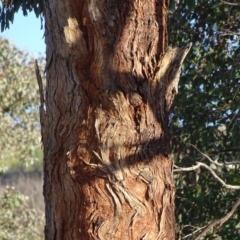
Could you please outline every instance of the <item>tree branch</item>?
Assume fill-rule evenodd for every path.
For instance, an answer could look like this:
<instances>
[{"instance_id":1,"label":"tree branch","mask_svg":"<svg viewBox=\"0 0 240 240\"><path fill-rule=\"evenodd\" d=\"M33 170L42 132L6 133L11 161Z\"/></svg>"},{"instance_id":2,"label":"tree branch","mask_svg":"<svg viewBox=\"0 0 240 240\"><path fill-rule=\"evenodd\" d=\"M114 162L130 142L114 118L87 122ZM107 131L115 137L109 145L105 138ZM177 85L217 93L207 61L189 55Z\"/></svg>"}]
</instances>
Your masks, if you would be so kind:
<instances>
[{"instance_id":1,"label":"tree branch","mask_svg":"<svg viewBox=\"0 0 240 240\"><path fill-rule=\"evenodd\" d=\"M185 237L180 238L183 239L185 239L191 236L200 231L204 228L205 228L205 226L200 228L195 227L190 225L187 225L183 227L181 231L182 233L182 230L186 227L191 227L196 229L196 230L189 234L184 236Z\"/></svg>"},{"instance_id":2,"label":"tree branch","mask_svg":"<svg viewBox=\"0 0 240 240\"><path fill-rule=\"evenodd\" d=\"M202 155L206 158L212 163L218 166L222 167L228 165L240 165L240 162L238 161L232 162L228 162L220 163L211 159L210 157L202 152L195 146L191 144L190 145L194 148Z\"/></svg>"},{"instance_id":3,"label":"tree branch","mask_svg":"<svg viewBox=\"0 0 240 240\"><path fill-rule=\"evenodd\" d=\"M227 152L240 152L240 149L238 148L231 148L227 149L223 149L211 151L211 153L216 154L216 153Z\"/></svg>"},{"instance_id":4,"label":"tree branch","mask_svg":"<svg viewBox=\"0 0 240 240\"><path fill-rule=\"evenodd\" d=\"M225 1L221 0L222 3L233 6L240 6L240 3L232 3Z\"/></svg>"},{"instance_id":5,"label":"tree branch","mask_svg":"<svg viewBox=\"0 0 240 240\"><path fill-rule=\"evenodd\" d=\"M228 220L233 214L237 208L240 204L240 198L238 198L238 199L232 206L231 212L230 210L226 215L221 218L217 220L216 220L207 226L205 228L194 240L198 240L203 236L212 228L218 225L220 226Z\"/></svg>"},{"instance_id":6,"label":"tree branch","mask_svg":"<svg viewBox=\"0 0 240 240\"><path fill-rule=\"evenodd\" d=\"M203 167L210 171L210 172L216 180L218 180L225 188L235 190L239 190L240 188L240 186L236 185L230 185L225 183L209 166L203 163L199 162L196 162L198 163L194 166L185 168L181 168L175 165L173 166L178 169L174 169L173 172L179 172L188 171L192 171L197 169L201 167Z\"/></svg>"},{"instance_id":7,"label":"tree branch","mask_svg":"<svg viewBox=\"0 0 240 240\"><path fill-rule=\"evenodd\" d=\"M223 163L218 163L218 162L213 160L207 155L202 152L195 146L191 144L190 145L195 149L202 155L210 161L210 162L222 167L223 165Z\"/></svg>"},{"instance_id":8,"label":"tree branch","mask_svg":"<svg viewBox=\"0 0 240 240\"><path fill-rule=\"evenodd\" d=\"M43 106L45 101L44 98L43 82L41 76L37 60L35 60L35 72L38 84L40 97L40 102L41 106Z\"/></svg>"}]
</instances>

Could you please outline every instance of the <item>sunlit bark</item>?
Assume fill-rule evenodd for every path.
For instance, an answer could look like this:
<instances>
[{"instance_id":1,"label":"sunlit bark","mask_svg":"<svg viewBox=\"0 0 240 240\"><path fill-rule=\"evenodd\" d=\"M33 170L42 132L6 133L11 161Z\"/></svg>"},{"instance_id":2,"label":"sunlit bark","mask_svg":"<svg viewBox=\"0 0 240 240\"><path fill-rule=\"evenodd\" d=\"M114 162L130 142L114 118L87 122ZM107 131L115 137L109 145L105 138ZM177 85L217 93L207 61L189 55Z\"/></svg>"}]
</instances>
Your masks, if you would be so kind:
<instances>
[{"instance_id":1,"label":"sunlit bark","mask_svg":"<svg viewBox=\"0 0 240 240\"><path fill-rule=\"evenodd\" d=\"M175 239L174 194L175 193L172 175L172 162L169 156L169 147L168 112L177 89L180 67L188 49L174 49L166 53L167 40L166 19L168 1L148 1L130 0L126 1L94 0L73 0L63 1L52 0L45 3L47 58L47 86L45 100L41 109L41 117L44 152L44 192L46 207L46 239L100 239L104 240L131 239Z\"/></svg>"}]
</instances>

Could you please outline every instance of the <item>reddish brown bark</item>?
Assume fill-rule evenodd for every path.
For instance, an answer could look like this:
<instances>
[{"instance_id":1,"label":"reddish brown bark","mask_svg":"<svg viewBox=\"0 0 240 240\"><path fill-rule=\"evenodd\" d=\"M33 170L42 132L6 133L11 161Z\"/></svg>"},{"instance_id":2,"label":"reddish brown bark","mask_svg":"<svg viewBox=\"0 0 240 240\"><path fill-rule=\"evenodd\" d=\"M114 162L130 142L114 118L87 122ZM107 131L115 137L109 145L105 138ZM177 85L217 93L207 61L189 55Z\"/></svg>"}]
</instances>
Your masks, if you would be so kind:
<instances>
[{"instance_id":1,"label":"reddish brown bark","mask_svg":"<svg viewBox=\"0 0 240 240\"><path fill-rule=\"evenodd\" d=\"M102 239L106 240L129 239L174 239L175 224L174 213L174 187L172 175L172 162L169 156L168 112L177 89L177 85L181 64L188 50L177 48L165 53L167 42L166 15L168 2L164 0L149 1L139 0L118 1L102 0L71 0L65 1L50 0L45 4L47 57L47 84L45 100L41 107L41 116L44 153L44 192L46 207L46 239Z\"/></svg>"}]
</instances>

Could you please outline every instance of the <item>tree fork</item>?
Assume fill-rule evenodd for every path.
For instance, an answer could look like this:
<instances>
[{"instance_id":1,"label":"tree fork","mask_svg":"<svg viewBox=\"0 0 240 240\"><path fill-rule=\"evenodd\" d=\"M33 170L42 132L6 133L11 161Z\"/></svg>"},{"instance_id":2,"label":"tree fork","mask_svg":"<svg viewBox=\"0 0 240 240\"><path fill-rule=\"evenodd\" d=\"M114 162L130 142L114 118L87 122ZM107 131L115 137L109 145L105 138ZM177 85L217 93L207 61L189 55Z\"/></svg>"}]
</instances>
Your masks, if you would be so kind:
<instances>
[{"instance_id":1,"label":"tree fork","mask_svg":"<svg viewBox=\"0 0 240 240\"><path fill-rule=\"evenodd\" d=\"M42 137L44 149L44 193L46 208L46 218L45 239L97 239L101 240L134 239L175 239L174 195L175 193L172 172L172 162L169 155L170 134L168 128L168 112L177 89L181 65L190 48L176 48L166 52L167 40L166 20L168 1L143 1L135 0L123 1L71 0L65 1L45 0L45 33L47 49L47 62L46 71L47 79L45 99L42 98L41 112Z\"/></svg>"}]
</instances>

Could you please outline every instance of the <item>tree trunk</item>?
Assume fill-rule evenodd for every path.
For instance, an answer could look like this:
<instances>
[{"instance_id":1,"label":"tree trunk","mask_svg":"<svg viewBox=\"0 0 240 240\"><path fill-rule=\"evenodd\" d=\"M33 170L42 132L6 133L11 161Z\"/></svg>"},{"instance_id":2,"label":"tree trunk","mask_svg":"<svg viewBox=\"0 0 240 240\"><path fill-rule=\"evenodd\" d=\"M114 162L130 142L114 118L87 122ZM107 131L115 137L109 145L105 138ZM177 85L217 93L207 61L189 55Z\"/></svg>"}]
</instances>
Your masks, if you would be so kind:
<instances>
[{"instance_id":1,"label":"tree trunk","mask_svg":"<svg viewBox=\"0 0 240 240\"><path fill-rule=\"evenodd\" d=\"M172 172L172 162L169 155L169 147L170 137L168 127L168 112L176 92L182 62L189 49L173 49L165 53L167 42L166 18L168 1L164 0L147 1L135 0L118 1L106 0L67 0L45 0L45 33L47 49L47 64L46 68L47 82L45 95L40 107L44 153L44 192L46 208L46 224L45 233L46 239L120 240L137 239L175 239L174 194L175 193Z\"/></svg>"}]
</instances>

